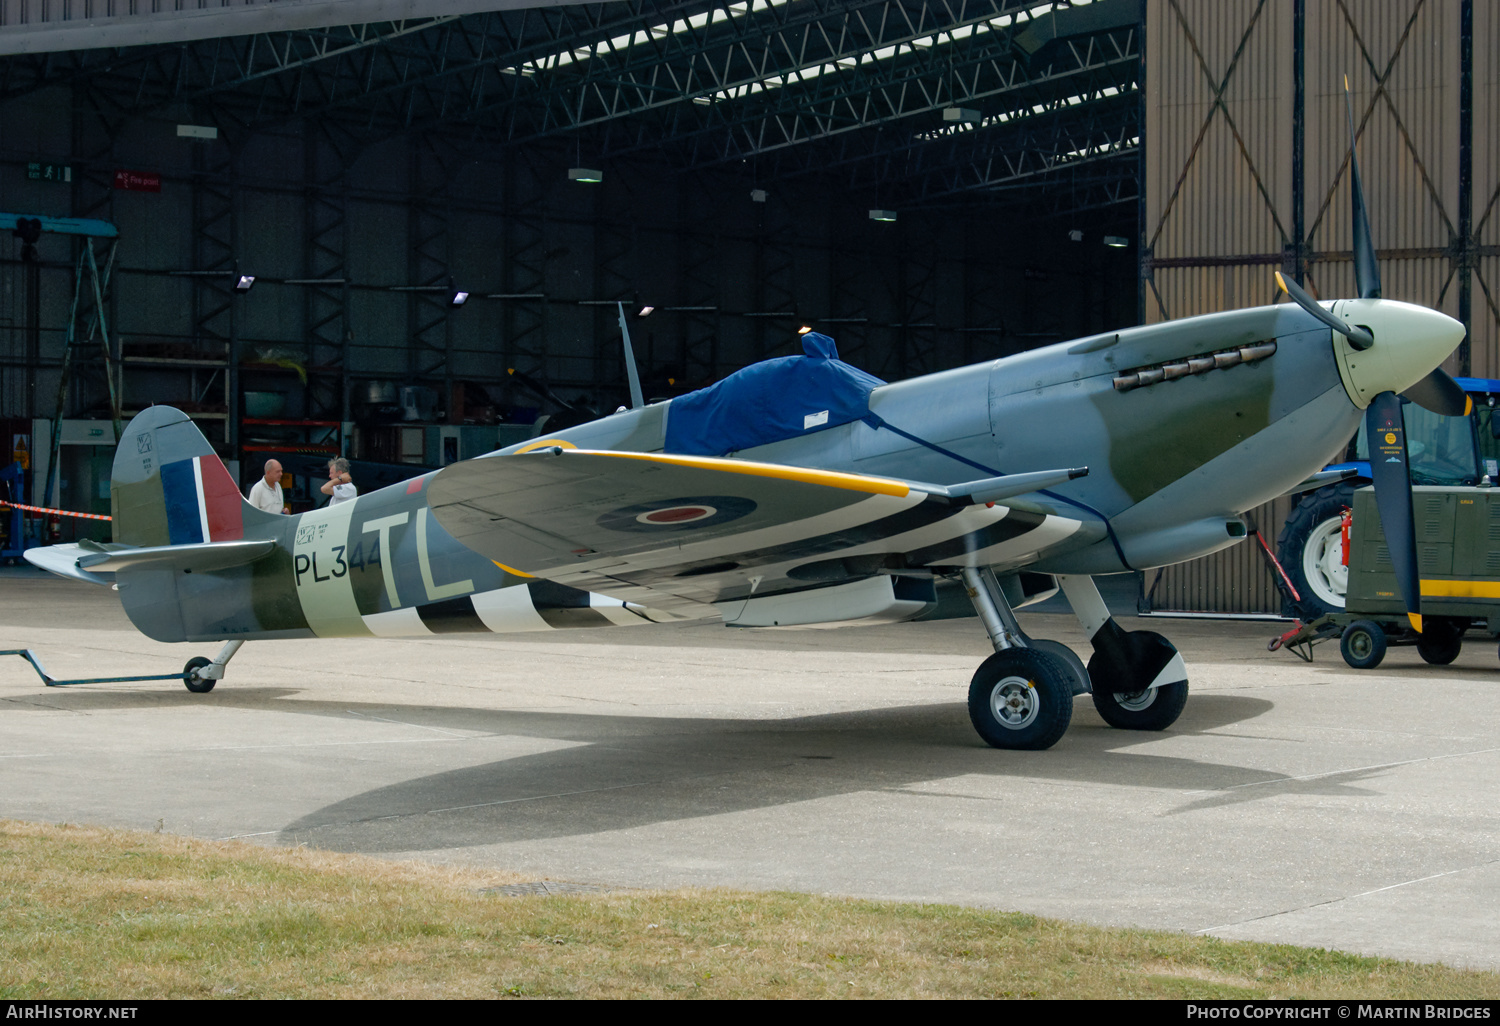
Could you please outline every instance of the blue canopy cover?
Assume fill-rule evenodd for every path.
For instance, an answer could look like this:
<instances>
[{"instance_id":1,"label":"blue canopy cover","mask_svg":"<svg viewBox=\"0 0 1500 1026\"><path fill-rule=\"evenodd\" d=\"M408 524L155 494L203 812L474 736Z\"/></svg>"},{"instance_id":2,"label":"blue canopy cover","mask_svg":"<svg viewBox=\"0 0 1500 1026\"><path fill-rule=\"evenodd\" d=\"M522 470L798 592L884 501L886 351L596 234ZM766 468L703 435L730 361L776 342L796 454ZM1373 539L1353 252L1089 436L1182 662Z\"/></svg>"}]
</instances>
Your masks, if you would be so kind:
<instances>
[{"instance_id":1,"label":"blue canopy cover","mask_svg":"<svg viewBox=\"0 0 1500 1026\"><path fill-rule=\"evenodd\" d=\"M886 382L839 360L833 338L811 331L802 337L806 355L775 358L747 366L713 385L672 400L667 415L665 449L667 453L719 456L852 422L867 415L870 392Z\"/></svg>"}]
</instances>

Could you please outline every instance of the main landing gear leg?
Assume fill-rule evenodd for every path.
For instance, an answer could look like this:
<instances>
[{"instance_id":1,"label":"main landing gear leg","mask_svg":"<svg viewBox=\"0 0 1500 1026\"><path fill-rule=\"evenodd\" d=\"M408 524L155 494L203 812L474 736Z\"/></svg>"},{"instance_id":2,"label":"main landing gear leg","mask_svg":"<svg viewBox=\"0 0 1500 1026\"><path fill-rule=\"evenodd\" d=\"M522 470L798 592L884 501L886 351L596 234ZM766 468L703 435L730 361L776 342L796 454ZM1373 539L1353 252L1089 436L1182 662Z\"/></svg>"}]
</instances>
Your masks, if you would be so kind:
<instances>
[{"instance_id":1,"label":"main landing gear leg","mask_svg":"<svg viewBox=\"0 0 1500 1026\"><path fill-rule=\"evenodd\" d=\"M1073 700L1080 674L1052 649L1057 643L1030 640L1021 629L993 571L987 568L963 568L961 575L970 598L996 650L976 671L969 690L969 713L975 729L990 746L1003 749L1040 750L1053 746L1066 730L1071 718Z\"/></svg>"},{"instance_id":2,"label":"main landing gear leg","mask_svg":"<svg viewBox=\"0 0 1500 1026\"><path fill-rule=\"evenodd\" d=\"M188 661L184 668L183 678L186 688L195 693L207 693L213 689L218 680L223 678L226 665L245 642L241 640L227 641L213 660L202 657L196 657Z\"/></svg>"},{"instance_id":3,"label":"main landing gear leg","mask_svg":"<svg viewBox=\"0 0 1500 1026\"><path fill-rule=\"evenodd\" d=\"M1163 730L1175 722L1183 710L1188 694L1187 672L1181 656L1167 639L1152 631L1125 632L1114 620L1090 576L1059 575L1058 582L1095 649L1087 667L1093 686L1093 701L1100 716L1113 727L1137 730Z\"/></svg>"}]
</instances>

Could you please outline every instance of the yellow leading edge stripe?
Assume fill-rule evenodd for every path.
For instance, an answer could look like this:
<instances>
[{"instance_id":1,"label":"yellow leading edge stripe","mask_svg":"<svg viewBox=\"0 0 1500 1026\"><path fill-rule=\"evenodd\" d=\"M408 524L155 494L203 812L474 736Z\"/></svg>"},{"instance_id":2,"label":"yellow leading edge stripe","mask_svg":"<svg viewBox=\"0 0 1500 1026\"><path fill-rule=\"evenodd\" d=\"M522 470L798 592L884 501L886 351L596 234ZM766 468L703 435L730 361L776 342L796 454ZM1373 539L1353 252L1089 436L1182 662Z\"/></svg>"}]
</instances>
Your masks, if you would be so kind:
<instances>
[{"instance_id":1,"label":"yellow leading edge stripe","mask_svg":"<svg viewBox=\"0 0 1500 1026\"><path fill-rule=\"evenodd\" d=\"M638 460L761 477L798 481L854 491L903 497L910 493L910 488L904 483L895 480L837 472L808 469L721 458L676 456L595 450L574 450L582 455L595 455Z\"/></svg>"}]
</instances>

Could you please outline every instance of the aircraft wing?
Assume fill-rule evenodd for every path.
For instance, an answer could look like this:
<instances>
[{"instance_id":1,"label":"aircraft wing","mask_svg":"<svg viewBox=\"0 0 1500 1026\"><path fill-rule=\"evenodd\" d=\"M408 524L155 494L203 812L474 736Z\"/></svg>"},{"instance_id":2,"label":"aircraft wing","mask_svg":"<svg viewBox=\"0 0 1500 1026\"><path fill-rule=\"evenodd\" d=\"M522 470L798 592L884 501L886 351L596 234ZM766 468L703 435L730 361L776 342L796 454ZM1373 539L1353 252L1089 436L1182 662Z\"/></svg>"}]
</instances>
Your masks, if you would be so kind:
<instances>
[{"instance_id":1,"label":"aircraft wing","mask_svg":"<svg viewBox=\"0 0 1500 1026\"><path fill-rule=\"evenodd\" d=\"M555 448L521 455L487 457L447 466L429 483L428 496L434 517L455 539L510 570L688 616L714 615L714 604L889 574L924 574L936 568L978 565L1017 567L1032 564L1045 549L1094 541L1097 527L1023 503L987 501L1006 492L1004 477L947 488L894 479L730 459ZM1083 471L1062 471L1044 475L1014 475L1013 492L1031 491Z\"/></svg>"}]
</instances>

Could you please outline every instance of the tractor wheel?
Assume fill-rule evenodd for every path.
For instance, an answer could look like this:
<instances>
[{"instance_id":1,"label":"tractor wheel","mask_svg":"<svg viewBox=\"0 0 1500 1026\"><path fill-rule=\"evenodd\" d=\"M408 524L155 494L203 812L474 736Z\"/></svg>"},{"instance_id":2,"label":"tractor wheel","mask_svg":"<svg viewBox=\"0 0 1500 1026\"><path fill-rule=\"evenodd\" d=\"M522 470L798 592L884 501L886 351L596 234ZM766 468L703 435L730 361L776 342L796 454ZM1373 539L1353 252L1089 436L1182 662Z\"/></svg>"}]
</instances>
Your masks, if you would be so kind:
<instances>
[{"instance_id":1,"label":"tractor wheel","mask_svg":"<svg viewBox=\"0 0 1500 1026\"><path fill-rule=\"evenodd\" d=\"M1430 618L1423 623L1425 628L1417 643L1418 652L1422 659L1432 665L1447 665L1453 662L1461 652L1462 640L1466 625L1453 620Z\"/></svg>"},{"instance_id":2,"label":"tractor wheel","mask_svg":"<svg viewBox=\"0 0 1500 1026\"><path fill-rule=\"evenodd\" d=\"M1341 520L1344 507L1352 506L1354 488L1349 484L1340 484L1305 494L1285 523L1277 541L1278 558L1301 599L1299 603L1286 602L1284 612L1308 623L1326 614L1344 612L1349 570L1342 560Z\"/></svg>"},{"instance_id":3,"label":"tractor wheel","mask_svg":"<svg viewBox=\"0 0 1500 1026\"><path fill-rule=\"evenodd\" d=\"M1387 640L1384 630L1376 623L1366 620L1360 620L1352 623L1343 631L1340 648L1343 658L1350 667L1358 669L1372 669L1380 664L1387 652Z\"/></svg>"}]
</instances>

